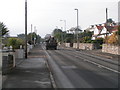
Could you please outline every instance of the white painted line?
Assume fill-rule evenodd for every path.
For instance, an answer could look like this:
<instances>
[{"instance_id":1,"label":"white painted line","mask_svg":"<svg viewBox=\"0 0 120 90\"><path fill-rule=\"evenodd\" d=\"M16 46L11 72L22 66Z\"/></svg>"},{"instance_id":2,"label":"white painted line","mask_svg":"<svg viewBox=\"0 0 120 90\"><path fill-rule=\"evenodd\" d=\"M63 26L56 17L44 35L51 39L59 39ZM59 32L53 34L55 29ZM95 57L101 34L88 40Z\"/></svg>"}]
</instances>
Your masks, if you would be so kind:
<instances>
[{"instance_id":1,"label":"white painted line","mask_svg":"<svg viewBox=\"0 0 120 90\"><path fill-rule=\"evenodd\" d=\"M88 62L98 66L98 67L107 69L108 70L112 71L116 73L120 73L119 71L115 70L110 68L97 63L92 61L86 60Z\"/></svg>"},{"instance_id":2,"label":"white painted line","mask_svg":"<svg viewBox=\"0 0 120 90\"><path fill-rule=\"evenodd\" d=\"M116 70L110 68L97 63L83 58L81 56L80 58L87 62L91 63L98 66L100 68L104 68L113 72L118 73L120 74L120 72ZM75 51L78 52L80 51Z\"/></svg>"},{"instance_id":3,"label":"white painted line","mask_svg":"<svg viewBox=\"0 0 120 90\"><path fill-rule=\"evenodd\" d=\"M105 58L94 55L93 55L83 52L75 51L81 53L82 55L86 55L92 58L100 59L100 60L110 63L117 65L119 65L118 61L114 61L110 59ZM105 59L105 60L104 61L104 59Z\"/></svg>"},{"instance_id":4,"label":"white painted line","mask_svg":"<svg viewBox=\"0 0 120 90\"><path fill-rule=\"evenodd\" d=\"M97 67L102 68L102 66L100 65Z\"/></svg>"}]
</instances>

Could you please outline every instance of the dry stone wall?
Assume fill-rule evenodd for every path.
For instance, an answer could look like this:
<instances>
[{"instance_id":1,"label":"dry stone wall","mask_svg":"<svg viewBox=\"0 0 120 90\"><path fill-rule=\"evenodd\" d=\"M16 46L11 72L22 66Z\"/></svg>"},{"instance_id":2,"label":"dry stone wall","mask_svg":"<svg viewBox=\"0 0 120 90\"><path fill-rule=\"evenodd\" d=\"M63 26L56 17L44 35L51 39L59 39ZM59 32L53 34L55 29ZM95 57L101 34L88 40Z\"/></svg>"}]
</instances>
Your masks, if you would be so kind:
<instances>
[{"instance_id":1,"label":"dry stone wall","mask_svg":"<svg viewBox=\"0 0 120 90\"><path fill-rule=\"evenodd\" d=\"M89 50L93 50L94 48L94 44L88 43L79 43L79 49ZM77 43L73 43L73 48L77 48ZM70 43L65 43L66 48L67 47L70 47Z\"/></svg>"},{"instance_id":2,"label":"dry stone wall","mask_svg":"<svg viewBox=\"0 0 120 90\"><path fill-rule=\"evenodd\" d=\"M88 43L79 43L79 49L89 50L93 50L94 48L94 44Z\"/></svg>"},{"instance_id":3,"label":"dry stone wall","mask_svg":"<svg viewBox=\"0 0 120 90\"><path fill-rule=\"evenodd\" d=\"M120 55L120 46L107 44L103 44L102 48L102 52L104 52L114 54Z\"/></svg>"}]
</instances>

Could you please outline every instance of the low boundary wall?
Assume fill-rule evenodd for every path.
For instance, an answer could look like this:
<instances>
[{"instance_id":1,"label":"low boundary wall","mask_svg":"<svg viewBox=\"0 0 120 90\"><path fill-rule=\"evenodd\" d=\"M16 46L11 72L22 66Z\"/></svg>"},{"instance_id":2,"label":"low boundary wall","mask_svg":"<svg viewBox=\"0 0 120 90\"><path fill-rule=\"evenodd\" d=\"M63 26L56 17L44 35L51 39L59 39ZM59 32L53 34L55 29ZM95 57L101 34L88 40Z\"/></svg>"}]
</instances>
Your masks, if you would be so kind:
<instances>
[{"instance_id":1,"label":"low boundary wall","mask_svg":"<svg viewBox=\"0 0 120 90\"><path fill-rule=\"evenodd\" d=\"M116 45L104 44L103 44L102 48L102 52L110 53L113 54L120 55L120 46Z\"/></svg>"}]
</instances>

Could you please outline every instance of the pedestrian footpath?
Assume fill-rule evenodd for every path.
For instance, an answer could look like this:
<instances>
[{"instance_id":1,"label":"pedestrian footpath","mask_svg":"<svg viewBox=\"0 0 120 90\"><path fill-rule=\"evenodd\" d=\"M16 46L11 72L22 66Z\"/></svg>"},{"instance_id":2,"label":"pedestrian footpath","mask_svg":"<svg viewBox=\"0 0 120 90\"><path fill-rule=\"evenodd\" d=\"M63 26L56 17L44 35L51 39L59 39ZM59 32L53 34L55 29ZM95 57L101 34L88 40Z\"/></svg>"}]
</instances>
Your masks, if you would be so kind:
<instances>
[{"instance_id":1,"label":"pedestrian footpath","mask_svg":"<svg viewBox=\"0 0 120 90\"><path fill-rule=\"evenodd\" d=\"M6 79L3 84L2 89L3 87L3 90L6 88L10 88L8 89L15 88L52 88L51 82L50 80L49 71L46 65L45 55L43 50L42 49L40 45L38 45L32 49L30 54L28 55L28 59L24 59L19 61L20 60L16 60L17 62L15 63L17 63L16 67L12 72L8 74Z\"/></svg>"}]
</instances>

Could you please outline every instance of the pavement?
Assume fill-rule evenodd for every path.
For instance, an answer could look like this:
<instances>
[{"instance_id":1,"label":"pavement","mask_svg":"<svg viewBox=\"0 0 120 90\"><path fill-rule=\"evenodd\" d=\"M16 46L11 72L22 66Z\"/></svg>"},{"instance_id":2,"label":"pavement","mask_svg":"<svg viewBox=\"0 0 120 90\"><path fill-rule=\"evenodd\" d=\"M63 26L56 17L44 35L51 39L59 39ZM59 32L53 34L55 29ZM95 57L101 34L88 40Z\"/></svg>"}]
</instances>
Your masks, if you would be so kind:
<instances>
[{"instance_id":1,"label":"pavement","mask_svg":"<svg viewBox=\"0 0 120 90\"><path fill-rule=\"evenodd\" d=\"M16 60L16 66L12 72L8 74L6 75L8 76L2 76L4 77L3 80L4 78L3 82L4 81L2 86L3 90L7 88L7 89L10 88L8 89L15 88L52 88L52 86L50 78L50 74L46 64L47 62L45 58L45 54L41 47L42 46L37 46L32 49L30 54L28 55L28 59L20 59Z\"/></svg>"}]
</instances>

